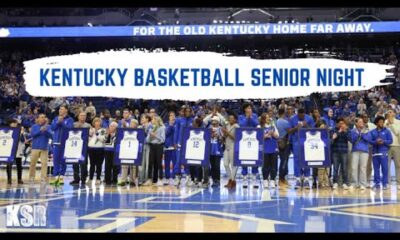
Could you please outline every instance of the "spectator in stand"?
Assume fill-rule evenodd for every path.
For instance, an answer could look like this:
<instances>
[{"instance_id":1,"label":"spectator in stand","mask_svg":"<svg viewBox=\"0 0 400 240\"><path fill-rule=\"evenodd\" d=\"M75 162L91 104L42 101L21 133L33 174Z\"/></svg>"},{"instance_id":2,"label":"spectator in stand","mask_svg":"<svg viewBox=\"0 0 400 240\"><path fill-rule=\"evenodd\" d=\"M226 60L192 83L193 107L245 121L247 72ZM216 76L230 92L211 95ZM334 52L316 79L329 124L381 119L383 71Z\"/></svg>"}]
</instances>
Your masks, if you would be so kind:
<instances>
[{"instance_id":1,"label":"spectator in stand","mask_svg":"<svg viewBox=\"0 0 400 240\"><path fill-rule=\"evenodd\" d=\"M108 109L104 109L106 110L103 110L102 115L102 119L101 117L102 123L102 128L107 129L108 129L109 125L110 124L112 120L111 119L111 115L109 110Z\"/></svg>"},{"instance_id":2,"label":"spectator in stand","mask_svg":"<svg viewBox=\"0 0 400 240\"><path fill-rule=\"evenodd\" d=\"M366 104L365 104L363 99L360 99L358 104L357 105L357 115L359 116L365 113L366 113L367 108Z\"/></svg>"},{"instance_id":3,"label":"spectator in stand","mask_svg":"<svg viewBox=\"0 0 400 240\"><path fill-rule=\"evenodd\" d=\"M88 121L91 122L96 116L96 109L92 102L90 100L89 103L85 110L86 114L87 112ZM89 113L91 114L88 114Z\"/></svg>"}]
</instances>

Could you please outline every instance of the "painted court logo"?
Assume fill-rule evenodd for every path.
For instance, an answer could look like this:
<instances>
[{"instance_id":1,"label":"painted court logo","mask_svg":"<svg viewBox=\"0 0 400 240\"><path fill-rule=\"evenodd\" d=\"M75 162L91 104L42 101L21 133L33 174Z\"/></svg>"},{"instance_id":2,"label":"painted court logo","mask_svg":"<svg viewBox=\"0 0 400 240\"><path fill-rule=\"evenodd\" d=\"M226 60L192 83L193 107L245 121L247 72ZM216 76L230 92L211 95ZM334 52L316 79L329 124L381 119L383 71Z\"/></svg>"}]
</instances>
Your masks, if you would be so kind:
<instances>
[{"instance_id":1,"label":"painted court logo","mask_svg":"<svg viewBox=\"0 0 400 240\"><path fill-rule=\"evenodd\" d=\"M45 227L47 222L46 212L47 208L41 205L8 205L7 208L7 227Z\"/></svg>"}]
</instances>

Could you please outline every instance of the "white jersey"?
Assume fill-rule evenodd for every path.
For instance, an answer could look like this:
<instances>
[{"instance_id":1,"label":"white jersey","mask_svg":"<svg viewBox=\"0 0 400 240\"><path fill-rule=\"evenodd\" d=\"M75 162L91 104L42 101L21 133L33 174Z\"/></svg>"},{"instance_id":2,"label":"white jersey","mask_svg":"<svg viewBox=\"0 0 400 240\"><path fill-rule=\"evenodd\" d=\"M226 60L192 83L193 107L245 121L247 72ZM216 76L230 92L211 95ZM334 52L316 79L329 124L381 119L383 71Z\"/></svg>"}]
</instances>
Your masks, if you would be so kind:
<instances>
[{"instance_id":1,"label":"white jersey","mask_svg":"<svg viewBox=\"0 0 400 240\"><path fill-rule=\"evenodd\" d=\"M191 130L190 133L189 137L186 143L186 150L185 155L186 159L195 160L202 160L204 159L205 151L205 147L204 132L202 131L196 132L195 130Z\"/></svg>"},{"instance_id":2,"label":"white jersey","mask_svg":"<svg viewBox=\"0 0 400 240\"><path fill-rule=\"evenodd\" d=\"M310 132L306 132L306 139L304 143L304 144L305 161L323 161L325 158L325 143L322 141L321 136L321 132L317 132L313 134Z\"/></svg>"},{"instance_id":3,"label":"white jersey","mask_svg":"<svg viewBox=\"0 0 400 240\"><path fill-rule=\"evenodd\" d=\"M67 159L80 159L82 154L83 142L82 135L82 131L70 131L67 139L65 143L64 157Z\"/></svg>"},{"instance_id":4,"label":"white jersey","mask_svg":"<svg viewBox=\"0 0 400 240\"><path fill-rule=\"evenodd\" d=\"M247 131L243 131L241 140L239 142L239 160L254 160L252 161L258 160L259 152L259 143L256 136L257 132L255 131L251 131L250 133Z\"/></svg>"},{"instance_id":5,"label":"white jersey","mask_svg":"<svg viewBox=\"0 0 400 240\"><path fill-rule=\"evenodd\" d=\"M13 132L13 130L3 131L5 130L0 130L0 157L10 157L12 153L12 149L14 142L14 140L12 136Z\"/></svg>"},{"instance_id":6,"label":"white jersey","mask_svg":"<svg viewBox=\"0 0 400 240\"><path fill-rule=\"evenodd\" d=\"M122 140L121 139L120 147L119 158L122 159L134 159L136 160L138 158L139 142L137 138L137 132L135 131L132 132L124 131L124 136Z\"/></svg>"}]
</instances>

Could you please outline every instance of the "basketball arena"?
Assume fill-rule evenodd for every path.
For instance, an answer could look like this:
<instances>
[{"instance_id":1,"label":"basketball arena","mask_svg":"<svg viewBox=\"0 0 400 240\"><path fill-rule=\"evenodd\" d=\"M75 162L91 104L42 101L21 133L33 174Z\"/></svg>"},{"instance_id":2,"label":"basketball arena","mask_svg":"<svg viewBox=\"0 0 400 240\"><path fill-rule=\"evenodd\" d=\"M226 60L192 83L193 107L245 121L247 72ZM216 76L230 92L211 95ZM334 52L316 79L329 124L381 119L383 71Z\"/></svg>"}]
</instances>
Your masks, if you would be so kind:
<instances>
[{"instance_id":1,"label":"basketball arena","mask_svg":"<svg viewBox=\"0 0 400 240\"><path fill-rule=\"evenodd\" d=\"M400 232L400 42L400 9L395 8L49 8L0 8L0 232L112 233L186 232L207 233L213 232L278 233L335 232L347 233L368 232ZM210 99L198 96L199 101L161 100L155 91L146 91L148 99L108 97L33 97L25 90L24 61L46 57L106 51L119 49L133 49L224 53L230 56L246 56L256 60L315 59L336 59L357 62L386 64L393 67L385 80L388 84L363 91L315 93L307 96L275 99ZM111 87L123 73L113 69L99 69L88 72L72 68L68 71L49 71L42 74L41 85L46 86L67 86L99 85ZM205 82L213 86L217 73L201 71L201 66L194 72L177 73L172 69L153 73L141 72L142 84L157 88L167 82L166 76L173 75L172 84L183 85L182 74L188 79L196 78L199 86ZM292 73L268 70L254 74L256 86L264 87L267 98L272 83L290 88L302 84L302 71ZM252 153L236 150L258 144L259 134L266 134L260 160L236 163L236 158L250 159ZM328 72L321 82L334 85L339 75L344 82L353 74L357 85L358 71L348 72ZM235 72L217 72L223 85L235 84ZM322 165L303 167L300 153L318 160ZM135 150L135 161L129 162L122 152L143 143L140 151ZM77 162L68 162L67 153L74 156L79 152ZM200 155L193 149L206 148ZM79 75L80 83L70 80ZM235 136L240 136L243 141L237 142ZM315 129L313 133L306 132L308 128ZM76 144L82 144L78 152Z\"/></svg>"}]
</instances>

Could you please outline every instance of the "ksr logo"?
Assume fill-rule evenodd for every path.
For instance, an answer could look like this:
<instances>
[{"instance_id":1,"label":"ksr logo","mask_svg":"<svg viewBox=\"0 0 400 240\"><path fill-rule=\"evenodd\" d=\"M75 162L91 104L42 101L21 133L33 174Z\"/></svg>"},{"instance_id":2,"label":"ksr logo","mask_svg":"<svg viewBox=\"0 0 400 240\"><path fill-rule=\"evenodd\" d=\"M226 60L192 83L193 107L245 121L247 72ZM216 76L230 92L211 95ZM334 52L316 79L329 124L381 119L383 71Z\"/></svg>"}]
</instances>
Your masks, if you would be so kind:
<instances>
[{"instance_id":1,"label":"ksr logo","mask_svg":"<svg viewBox=\"0 0 400 240\"><path fill-rule=\"evenodd\" d=\"M47 210L45 206L39 205L8 205L7 208L7 227L45 227L47 221L46 212Z\"/></svg>"}]
</instances>

